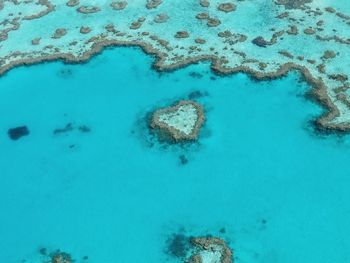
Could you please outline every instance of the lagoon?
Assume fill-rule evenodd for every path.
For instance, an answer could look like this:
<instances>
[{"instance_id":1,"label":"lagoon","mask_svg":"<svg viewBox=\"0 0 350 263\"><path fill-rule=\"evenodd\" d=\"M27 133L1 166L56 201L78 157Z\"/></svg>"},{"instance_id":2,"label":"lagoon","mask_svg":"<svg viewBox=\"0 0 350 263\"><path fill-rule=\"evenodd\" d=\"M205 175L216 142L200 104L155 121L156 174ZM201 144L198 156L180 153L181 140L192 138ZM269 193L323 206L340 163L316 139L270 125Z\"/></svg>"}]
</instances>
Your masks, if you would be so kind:
<instances>
[{"instance_id":1,"label":"lagoon","mask_svg":"<svg viewBox=\"0 0 350 263\"><path fill-rule=\"evenodd\" d=\"M44 247L50 250L61 249L70 253L77 262L84 262L83 257L88 256L88 262L104 263L123 262L180 262L167 253L167 239L176 232L191 235L219 235L228 241L238 263L290 262L349 262L350 234L349 174L346 166L350 160L350 141L348 136L318 135L309 123L321 114L324 110L303 96L309 87L296 71L279 80L259 82L242 73L223 77L212 74L209 63L202 63L167 73L159 73L152 69L153 58L136 48L108 49L85 64L69 65L58 62L16 68L0 78L0 234L0 262L14 263L23 260L38 263L38 249ZM180 146L160 144L149 134L145 116L152 110L185 98L199 90L197 101L204 105L207 119L197 143ZM11 140L7 134L8 129L24 125L28 127L30 134L16 141ZM72 130L55 134L55 130L64 128L71 123ZM82 125L90 129L86 132L81 132ZM187 162L180 161L185 156Z\"/></svg>"}]
</instances>

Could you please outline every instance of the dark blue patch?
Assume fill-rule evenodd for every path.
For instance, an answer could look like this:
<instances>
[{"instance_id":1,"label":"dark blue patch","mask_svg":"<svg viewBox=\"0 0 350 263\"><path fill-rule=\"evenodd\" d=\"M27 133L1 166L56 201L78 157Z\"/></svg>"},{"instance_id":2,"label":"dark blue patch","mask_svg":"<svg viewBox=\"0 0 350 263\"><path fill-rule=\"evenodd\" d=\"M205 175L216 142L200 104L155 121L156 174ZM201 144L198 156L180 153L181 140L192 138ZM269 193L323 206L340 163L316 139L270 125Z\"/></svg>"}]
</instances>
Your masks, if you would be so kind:
<instances>
[{"instance_id":1,"label":"dark blue patch","mask_svg":"<svg viewBox=\"0 0 350 263\"><path fill-rule=\"evenodd\" d=\"M8 136L9 136L11 140L17 140L24 136L28 136L30 134L29 129L25 126L20 126L18 127L9 129L8 132Z\"/></svg>"}]
</instances>

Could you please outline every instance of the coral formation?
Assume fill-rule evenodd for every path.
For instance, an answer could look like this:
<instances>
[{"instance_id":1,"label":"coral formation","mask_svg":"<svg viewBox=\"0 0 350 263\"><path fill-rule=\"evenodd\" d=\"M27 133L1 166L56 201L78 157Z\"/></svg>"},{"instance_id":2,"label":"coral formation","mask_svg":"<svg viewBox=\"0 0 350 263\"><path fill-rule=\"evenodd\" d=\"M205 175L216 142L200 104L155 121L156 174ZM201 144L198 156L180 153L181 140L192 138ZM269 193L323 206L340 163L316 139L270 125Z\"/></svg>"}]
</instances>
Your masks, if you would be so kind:
<instances>
[{"instance_id":1,"label":"coral formation","mask_svg":"<svg viewBox=\"0 0 350 263\"><path fill-rule=\"evenodd\" d=\"M223 239L215 237L196 237L191 239L192 244L195 248L193 253L188 262L191 263L233 263L233 254L232 250L228 247L226 243Z\"/></svg>"},{"instance_id":2,"label":"coral formation","mask_svg":"<svg viewBox=\"0 0 350 263\"><path fill-rule=\"evenodd\" d=\"M201 105L193 101L189 100L178 101L180 102L173 106L160 109L154 112L151 120L150 127L157 130L163 135L169 138L170 141L178 142L195 140L198 138L200 130L203 124L205 119L204 112Z\"/></svg>"},{"instance_id":3,"label":"coral formation","mask_svg":"<svg viewBox=\"0 0 350 263\"><path fill-rule=\"evenodd\" d=\"M222 11L227 13L230 12L234 11L236 8L236 6L232 3L223 3L218 6L218 10Z\"/></svg>"},{"instance_id":4,"label":"coral formation","mask_svg":"<svg viewBox=\"0 0 350 263\"><path fill-rule=\"evenodd\" d=\"M233 251L222 238L212 236L208 235L208 236L191 237L182 232L176 233L171 236L167 241L167 246L165 252L170 256L178 259L182 262L191 263L233 263ZM221 232L225 232L224 228Z\"/></svg>"},{"instance_id":5,"label":"coral formation","mask_svg":"<svg viewBox=\"0 0 350 263\"><path fill-rule=\"evenodd\" d=\"M73 261L70 255L70 254L64 252L59 251L52 253L50 256L50 263L72 263Z\"/></svg>"},{"instance_id":6,"label":"coral formation","mask_svg":"<svg viewBox=\"0 0 350 263\"><path fill-rule=\"evenodd\" d=\"M127 4L127 2L125 1L121 1L117 2L113 2L111 3L111 7L115 10L122 10L126 8Z\"/></svg>"}]
</instances>

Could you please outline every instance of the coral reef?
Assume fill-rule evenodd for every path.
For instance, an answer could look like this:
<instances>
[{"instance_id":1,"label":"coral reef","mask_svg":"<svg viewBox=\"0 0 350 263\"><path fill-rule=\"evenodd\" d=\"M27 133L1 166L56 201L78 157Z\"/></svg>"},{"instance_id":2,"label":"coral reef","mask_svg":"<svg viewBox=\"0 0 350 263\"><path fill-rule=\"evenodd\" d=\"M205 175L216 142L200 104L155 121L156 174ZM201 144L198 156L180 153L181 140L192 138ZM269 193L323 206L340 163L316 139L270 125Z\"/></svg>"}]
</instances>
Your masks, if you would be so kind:
<instances>
[{"instance_id":1,"label":"coral reef","mask_svg":"<svg viewBox=\"0 0 350 263\"><path fill-rule=\"evenodd\" d=\"M58 0L7 0L0 3L0 75L16 66L31 64L60 59L66 62L77 63L85 61L108 46L139 46L146 52L156 56L154 68L161 71L174 69L205 60L211 61L211 68L219 74L232 74L238 72L244 72L258 79L272 79L281 77L291 70L298 70L311 85L313 97L326 108L326 112L315 122L320 129L342 131L350 131L350 110L347 104L350 71L346 61L349 50L350 10L348 6L335 3L330 4L325 1L297 0L249 1L229 1L185 0L178 3L158 0L115 1L107 0L102 2L71 0L63 2ZM341 87L343 95L341 101L337 93Z\"/></svg>"},{"instance_id":2,"label":"coral reef","mask_svg":"<svg viewBox=\"0 0 350 263\"><path fill-rule=\"evenodd\" d=\"M167 245L165 251L168 255L174 258L178 259L182 262L187 263L233 263L233 251L222 238L211 236L210 235L206 236L192 237L185 234L183 229L179 233L172 234L167 241ZM223 228L220 232L226 232Z\"/></svg>"},{"instance_id":3,"label":"coral reef","mask_svg":"<svg viewBox=\"0 0 350 263\"><path fill-rule=\"evenodd\" d=\"M151 129L155 129L165 137L169 138L170 141L178 142L185 141L189 141L198 139L199 133L202 126L204 122L205 118L203 109L201 105L193 101L189 100L182 100L173 106L164 108L158 110L153 113L150 125Z\"/></svg>"},{"instance_id":4,"label":"coral reef","mask_svg":"<svg viewBox=\"0 0 350 263\"><path fill-rule=\"evenodd\" d=\"M233 263L233 254L232 250L228 247L226 243L223 239L215 237L196 237L191 239L192 245L195 246L194 251L188 261L190 263Z\"/></svg>"},{"instance_id":5,"label":"coral reef","mask_svg":"<svg viewBox=\"0 0 350 263\"><path fill-rule=\"evenodd\" d=\"M73 263L73 261L70 254L64 252L58 251L53 253L50 256L50 263Z\"/></svg>"}]
</instances>

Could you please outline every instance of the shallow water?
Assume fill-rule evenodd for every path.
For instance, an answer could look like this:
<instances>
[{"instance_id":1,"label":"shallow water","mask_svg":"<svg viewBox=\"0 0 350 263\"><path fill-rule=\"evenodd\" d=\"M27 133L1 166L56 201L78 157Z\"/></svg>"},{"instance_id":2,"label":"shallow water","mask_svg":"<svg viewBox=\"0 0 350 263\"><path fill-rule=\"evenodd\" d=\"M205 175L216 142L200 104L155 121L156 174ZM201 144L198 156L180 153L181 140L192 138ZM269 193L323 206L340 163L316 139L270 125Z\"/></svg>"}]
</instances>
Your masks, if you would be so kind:
<instances>
[{"instance_id":1,"label":"shallow water","mask_svg":"<svg viewBox=\"0 0 350 263\"><path fill-rule=\"evenodd\" d=\"M350 141L348 137L317 136L309 125L309 121L322 113L322 109L302 96L309 88L295 72L285 78L269 82L256 82L243 74L221 77L213 75L206 63L195 65L170 73L158 73L151 69L152 58L133 48L119 48L105 52L83 65L65 65L58 62L14 69L0 79L0 167L1 171L0 198L0 262L18 262L23 259L35 260L38 248L61 249L71 253L78 262L86 254L91 262L103 263L116 262L177 262L165 252L167 238L181 229L188 235L219 235L228 240L235 253L236 262L294 262L349 262L350 236L349 173L345 166L350 160ZM198 144L179 147L158 145L145 128L145 117L150 110L186 97L195 90L205 95L197 100L206 108L207 121ZM31 134L14 142L7 137L7 129L26 124ZM71 122L74 129L66 133L54 134L55 129L64 127ZM84 124L92 130L84 133L77 128ZM179 155L185 155L189 163L181 164ZM224 234L218 232L222 227L226 230Z\"/></svg>"}]
</instances>

